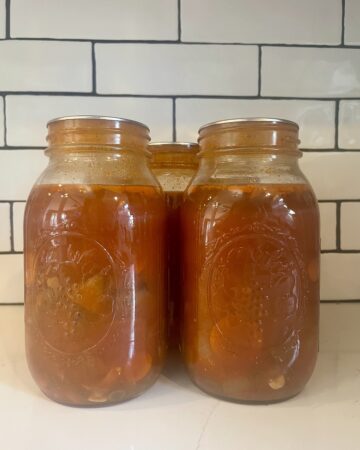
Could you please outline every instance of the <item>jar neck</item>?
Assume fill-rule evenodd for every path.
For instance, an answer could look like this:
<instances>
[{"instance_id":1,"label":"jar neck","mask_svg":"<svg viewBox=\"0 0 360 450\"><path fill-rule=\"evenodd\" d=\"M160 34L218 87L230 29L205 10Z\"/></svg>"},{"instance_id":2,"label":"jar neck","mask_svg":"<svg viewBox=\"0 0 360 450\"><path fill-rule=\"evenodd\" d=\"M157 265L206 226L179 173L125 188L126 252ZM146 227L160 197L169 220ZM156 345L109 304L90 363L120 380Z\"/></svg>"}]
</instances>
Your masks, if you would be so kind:
<instances>
[{"instance_id":1,"label":"jar neck","mask_svg":"<svg viewBox=\"0 0 360 450\"><path fill-rule=\"evenodd\" d=\"M115 145L89 144L60 144L56 145L47 146L45 153L51 160L70 160L82 158L88 158L101 159L106 158L115 160L136 158L140 160L143 160L149 163L151 154L145 148L120 146Z\"/></svg>"},{"instance_id":2,"label":"jar neck","mask_svg":"<svg viewBox=\"0 0 360 450\"><path fill-rule=\"evenodd\" d=\"M209 152L201 156L199 169L193 181L193 184L231 183L238 184L261 183L302 183L306 181L299 167L298 162L299 156L289 154L263 153L253 152L249 153L235 152L228 153L216 152Z\"/></svg>"},{"instance_id":3,"label":"jar neck","mask_svg":"<svg viewBox=\"0 0 360 450\"><path fill-rule=\"evenodd\" d=\"M199 164L197 155L199 151L199 147L198 144L192 143L183 143L173 142L171 143L151 143L148 148L151 153L151 167L154 169L187 169L196 170Z\"/></svg>"},{"instance_id":4,"label":"jar neck","mask_svg":"<svg viewBox=\"0 0 360 450\"><path fill-rule=\"evenodd\" d=\"M158 183L151 171L149 165L149 159L144 152L130 151L116 151L108 150L94 151L90 149L87 151L82 150L78 151L75 148L67 151L52 151L48 152L49 160L48 166L38 181L41 184L80 184L113 185L145 185L158 186Z\"/></svg>"},{"instance_id":5,"label":"jar neck","mask_svg":"<svg viewBox=\"0 0 360 450\"><path fill-rule=\"evenodd\" d=\"M46 153L49 158L49 165L38 181L42 184L68 183L73 184L98 184L117 185L121 184L140 185L158 185L149 167L149 158L150 154L147 149L149 138L149 130L145 125L124 119L110 118L99 118L91 116L84 117L73 117L55 120L48 125L48 138L49 146Z\"/></svg>"},{"instance_id":6,"label":"jar neck","mask_svg":"<svg viewBox=\"0 0 360 450\"><path fill-rule=\"evenodd\" d=\"M205 155L211 152L248 156L263 154L302 156L299 150L298 128L296 124L291 122L281 121L278 119L251 119L241 120L227 121L219 122L202 127L199 132L199 139L201 151L200 154Z\"/></svg>"},{"instance_id":7,"label":"jar neck","mask_svg":"<svg viewBox=\"0 0 360 450\"><path fill-rule=\"evenodd\" d=\"M99 164L108 161L114 164L119 164L132 161L135 163L143 165L149 165L150 156L148 152L135 149L131 149L111 147L78 146L53 146L48 148L45 152L49 159L50 164L69 163L80 163L88 161L94 164Z\"/></svg>"},{"instance_id":8,"label":"jar neck","mask_svg":"<svg viewBox=\"0 0 360 450\"><path fill-rule=\"evenodd\" d=\"M254 183L280 183L301 182L305 179L298 166L298 160L301 156L298 146L298 127L295 123L280 119L254 118L256 119L238 119L216 122L202 127L199 132L200 152L200 167L197 175L194 180L195 183L215 182Z\"/></svg>"},{"instance_id":9,"label":"jar neck","mask_svg":"<svg viewBox=\"0 0 360 450\"><path fill-rule=\"evenodd\" d=\"M105 151L111 152L118 152L124 150L135 150L147 153L147 146L150 139L148 128L144 125L139 123L123 119L111 118L99 118L88 116L90 117L83 117L65 118L48 123L48 133L47 140L49 145L46 153L63 152L97 152L97 153Z\"/></svg>"},{"instance_id":10,"label":"jar neck","mask_svg":"<svg viewBox=\"0 0 360 450\"><path fill-rule=\"evenodd\" d=\"M198 158L194 155L172 154L170 155L161 155L161 158L158 154L156 157L152 156L150 164L152 169L184 169L197 170L199 163Z\"/></svg>"}]
</instances>

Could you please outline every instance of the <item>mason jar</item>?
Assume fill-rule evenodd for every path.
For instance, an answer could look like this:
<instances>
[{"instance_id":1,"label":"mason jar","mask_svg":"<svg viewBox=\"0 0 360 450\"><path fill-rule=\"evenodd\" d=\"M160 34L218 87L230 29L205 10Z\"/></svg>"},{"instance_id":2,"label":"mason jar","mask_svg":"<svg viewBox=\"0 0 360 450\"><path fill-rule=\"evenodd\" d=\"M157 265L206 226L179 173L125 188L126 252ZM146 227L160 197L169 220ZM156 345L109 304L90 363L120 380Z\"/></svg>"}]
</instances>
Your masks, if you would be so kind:
<instances>
[{"instance_id":1,"label":"mason jar","mask_svg":"<svg viewBox=\"0 0 360 450\"><path fill-rule=\"evenodd\" d=\"M300 156L297 124L286 120L263 118L220 121L203 126L199 131L200 153L200 166L187 191L182 215L183 245L184 356L190 376L201 389L217 397L242 402L271 402L283 400L294 396L302 390L313 372L318 350L319 306L319 265L320 249L318 205L313 190L297 164Z\"/></svg>"},{"instance_id":2,"label":"mason jar","mask_svg":"<svg viewBox=\"0 0 360 450\"><path fill-rule=\"evenodd\" d=\"M57 118L48 123L48 146L46 153L50 162L31 191L26 207L24 228L25 278L25 321L27 361L32 375L42 391L53 400L70 405L99 405L120 402L137 395L153 384L160 372L164 357L164 258L165 204L161 190L148 165L149 155L148 149L149 129L141 123L119 118L87 116Z\"/></svg>"},{"instance_id":3,"label":"mason jar","mask_svg":"<svg viewBox=\"0 0 360 450\"><path fill-rule=\"evenodd\" d=\"M188 185L195 174L198 167L198 161L197 154L199 150L198 144L194 143L182 143L178 142L160 143L155 142L148 145L152 155L151 168L159 182L164 192L165 196L167 211L166 249L167 259L167 302L168 344L170 349L178 349L180 342L181 302L181 292L182 288L181 275L181 251L180 212L183 199L183 194Z\"/></svg>"}]
</instances>

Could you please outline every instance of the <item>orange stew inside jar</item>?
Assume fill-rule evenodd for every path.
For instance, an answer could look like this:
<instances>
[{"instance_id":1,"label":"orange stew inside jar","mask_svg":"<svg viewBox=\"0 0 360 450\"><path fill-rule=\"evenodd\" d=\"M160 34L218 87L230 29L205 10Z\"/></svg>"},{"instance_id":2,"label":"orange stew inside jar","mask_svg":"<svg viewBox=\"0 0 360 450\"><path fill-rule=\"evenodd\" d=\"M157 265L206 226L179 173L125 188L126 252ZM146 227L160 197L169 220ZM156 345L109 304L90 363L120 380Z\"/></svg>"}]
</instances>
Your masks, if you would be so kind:
<instances>
[{"instance_id":1,"label":"orange stew inside jar","mask_svg":"<svg viewBox=\"0 0 360 450\"><path fill-rule=\"evenodd\" d=\"M33 188L28 200L25 217L25 315L27 360L33 377L43 392L53 400L70 405L98 405L120 402L135 396L150 386L159 375L164 359L164 258L165 206L162 193L148 166L149 154L147 150L150 130L140 123L123 119L80 116L57 119L48 124L48 148L49 164Z\"/></svg>"},{"instance_id":2,"label":"orange stew inside jar","mask_svg":"<svg viewBox=\"0 0 360 450\"><path fill-rule=\"evenodd\" d=\"M290 398L301 391L313 372L318 350L319 295L319 266L320 246L318 205L313 191L299 168L298 127L295 123L278 119L240 119L214 123L200 128L200 168L187 191L182 214L183 250L184 356L191 378L203 390L215 396L239 402L272 402Z\"/></svg>"},{"instance_id":3,"label":"orange stew inside jar","mask_svg":"<svg viewBox=\"0 0 360 450\"><path fill-rule=\"evenodd\" d=\"M173 142L169 143L150 143L149 148L152 154L151 168L160 183L165 195L167 211L166 251L167 255L167 287L168 327L168 337L169 347L173 349L178 348L180 343L181 299L182 284L181 279L181 252L180 211L183 200L183 194L197 170L198 166L198 161L197 154L199 150L198 144L194 143L186 143Z\"/></svg>"}]
</instances>

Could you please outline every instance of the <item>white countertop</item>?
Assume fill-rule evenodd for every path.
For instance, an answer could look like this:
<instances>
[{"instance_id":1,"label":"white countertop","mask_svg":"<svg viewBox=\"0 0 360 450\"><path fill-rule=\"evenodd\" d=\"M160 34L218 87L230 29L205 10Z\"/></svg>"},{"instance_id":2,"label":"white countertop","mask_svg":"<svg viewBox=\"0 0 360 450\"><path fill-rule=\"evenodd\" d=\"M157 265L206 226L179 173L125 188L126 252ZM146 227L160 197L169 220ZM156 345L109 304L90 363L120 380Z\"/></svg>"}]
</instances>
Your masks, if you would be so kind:
<instances>
[{"instance_id":1,"label":"white countertop","mask_svg":"<svg viewBox=\"0 0 360 450\"><path fill-rule=\"evenodd\" d=\"M137 399L115 406L91 409L72 408L56 404L47 399L39 392L28 371L24 357L22 306L0 306L0 450L249 450L360 450L360 304L326 304L322 306L321 333L321 349L315 373L303 393L287 402L266 406L249 406L230 403L214 399L204 394L191 384L179 362L169 362L158 382L148 391Z\"/></svg>"}]
</instances>

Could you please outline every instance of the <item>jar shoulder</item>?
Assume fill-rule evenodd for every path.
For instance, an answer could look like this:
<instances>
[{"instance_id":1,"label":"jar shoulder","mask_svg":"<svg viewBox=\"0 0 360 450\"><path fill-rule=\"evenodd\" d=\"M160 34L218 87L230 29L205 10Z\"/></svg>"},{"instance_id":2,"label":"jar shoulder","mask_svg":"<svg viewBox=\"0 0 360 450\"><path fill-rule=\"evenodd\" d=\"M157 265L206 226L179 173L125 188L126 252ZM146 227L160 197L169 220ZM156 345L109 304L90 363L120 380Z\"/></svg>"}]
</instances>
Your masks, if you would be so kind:
<instances>
[{"instance_id":1,"label":"jar shoulder","mask_svg":"<svg viewBox=\"0 0 360 450\"><path fill-rule=\"evenodd\" d=\"M101 185L113 185L154 186L158 187L159 183L150 169L145 157L138 157L131 154L118 157L111 154L104 154L95 156L91 154L73 154L65 156L51 157L47 166L38 179L36 184L78 184Z\"/></svg>"},{"instance_id":2,"label":"jar shoulder","mask_svg":"<svg viewBox=\"0 0 360 450\"><path fill-rule=\"evenodd\" d=\"M302 223L300 217L306 215L311 215L314 224L319 224L319 207L314 193L309 183L279 184L272 183L270 184L202 184L189 186L184 196L183 214L184 220L196 220L199 225L207 222L208 226L214 226L227 223L235 225L244 221L268 221L273 217L290 225Z\"/></svg>"}]
</instances>

